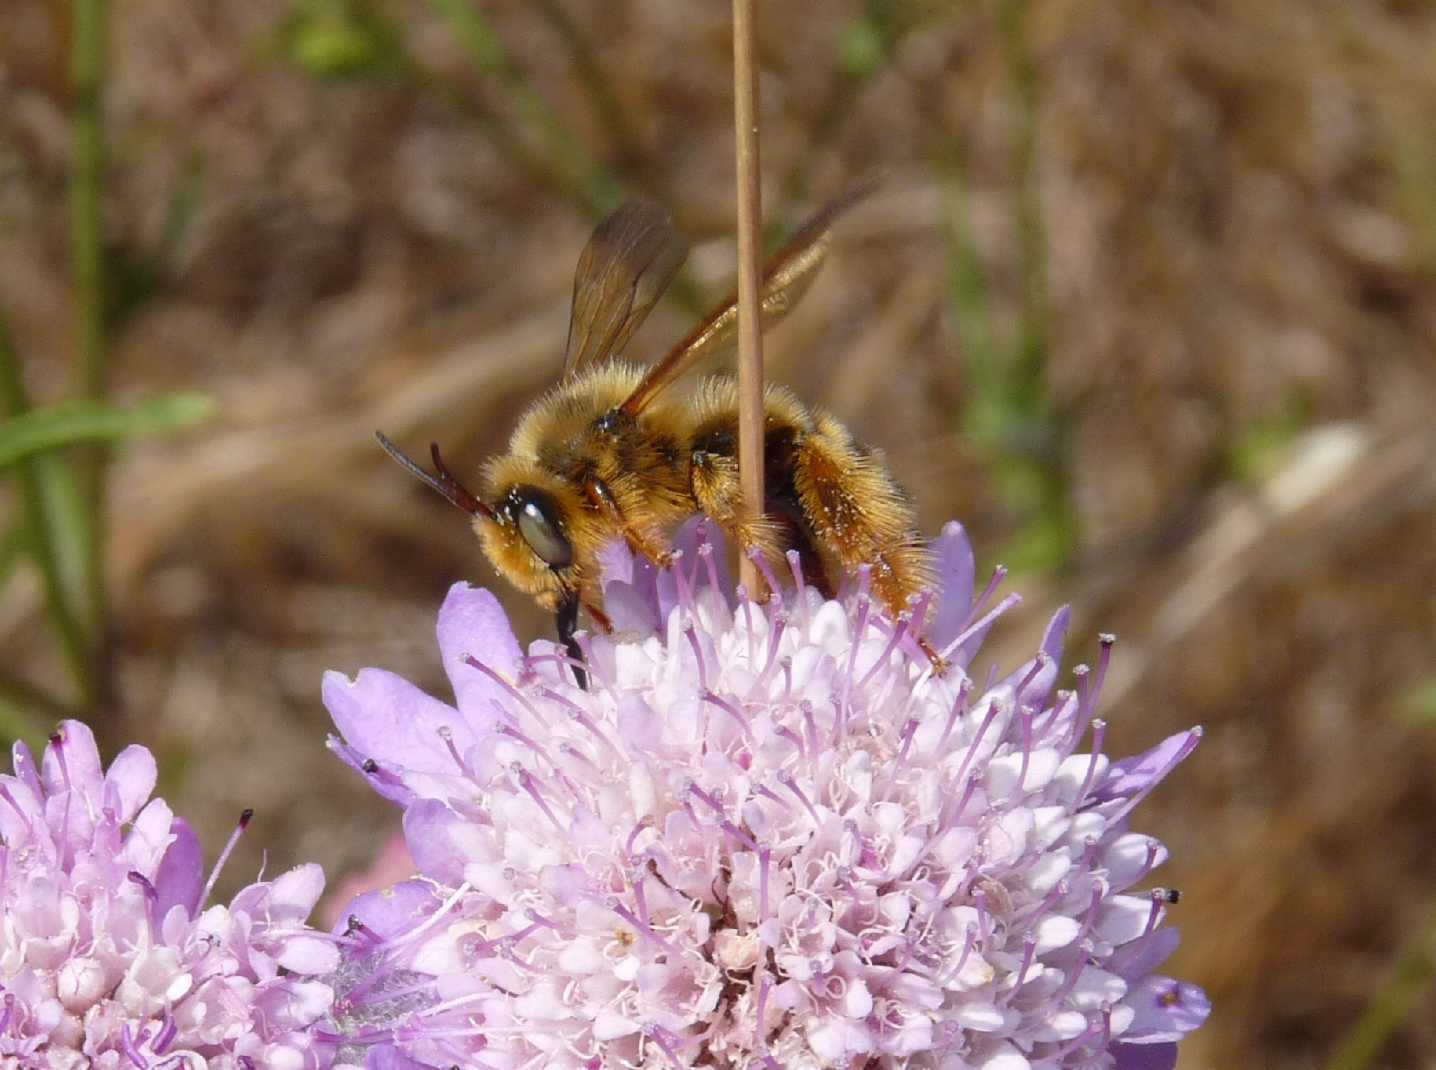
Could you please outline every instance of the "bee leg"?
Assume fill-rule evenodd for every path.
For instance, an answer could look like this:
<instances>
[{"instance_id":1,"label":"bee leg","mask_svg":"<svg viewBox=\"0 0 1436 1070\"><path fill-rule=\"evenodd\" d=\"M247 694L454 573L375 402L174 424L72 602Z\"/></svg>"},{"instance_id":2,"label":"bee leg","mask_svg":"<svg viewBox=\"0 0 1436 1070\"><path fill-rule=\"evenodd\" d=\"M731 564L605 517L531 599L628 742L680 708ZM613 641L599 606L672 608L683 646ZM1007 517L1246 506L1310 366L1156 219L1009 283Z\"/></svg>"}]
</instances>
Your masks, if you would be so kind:
<instances>
[{"instance_id":1,"label":"bee leg","mask_svg":"<svg viewBox=\"0 0 1436 1070\"><path fill-rule=\"evenodd\" d=\"M601 480L593 479L584 484L584 491L589 500L612 526L623 534L630 548L660 568L668 568L672 562L672 553L662 542L661 536L653 532L645 531L630 523L620 509L609 487Z\"/></svg>"},{"instance_id":2,"label":"bee leg","mask_svg":"<svg viewBox=\"0 0 1436 1070\"><path fill-rule=\"evenodd\" d=\"M580 600L576 594L567 596L560 604L556 613L556 627L560 641L573 661L577 663L571 666L576 682L581 689L587 690L587 675L584 669L580 667L584 660L584 654L575 637L578 627Z\"/></svg>"},{"instance_id":3,"label":"bee leg","mask_svg":"<svg viewBox=\"0 0 1436 1070\"><path fill-rule=\"evenodd\" d=\"M689 471L690 493L704 514L713 521L748 555L757 549L776 568L783 559L784 534L782 525L769 516L753 513L743 505L736 458L726 454L704 450L694 450L690 458Z\"/></svg>"},{"instance_id":4,"label":"bee leg","mask_svg":"<svg viewBox=\"0 0 1436 1070\"><path fill-rule=\"evenodd\" d=\"M610 634L615 630L611 619L607 615L597 604L589 600L584 600L581 605L605 634Z\"/></svg>"},{"instance_id":5,"label":"bee leg","mask_svg":"<svg viewBox=\"0 0 1436 1070\"><path fill-rule=\"evenodd\" d=\"M950 662L938 652L925 637L919 636L916 642L931 664L934 676L939 677L945 676L951 666Z\"/></svg>"},{"instance_id":6,"label":"bee leg","mask_svg":"<svg viewBox=\"0 0 1436 1070\"><path fill-rule=\"evenodd\" d=\"M871 567L872 592L894 619L907 609L910 598L932 582L931 560L916 533L915 506L892 479L880 458L853 441L846 429L830 417L819 414L813 429L794 452L793 483L804 515L821 542L832 547L844 567L851 570L864 563ZM919 643L938 674L947 668L939 654L919 638ZM915 622L914 630L919 636L923 622Z\"/></svg>"}]
</instances>

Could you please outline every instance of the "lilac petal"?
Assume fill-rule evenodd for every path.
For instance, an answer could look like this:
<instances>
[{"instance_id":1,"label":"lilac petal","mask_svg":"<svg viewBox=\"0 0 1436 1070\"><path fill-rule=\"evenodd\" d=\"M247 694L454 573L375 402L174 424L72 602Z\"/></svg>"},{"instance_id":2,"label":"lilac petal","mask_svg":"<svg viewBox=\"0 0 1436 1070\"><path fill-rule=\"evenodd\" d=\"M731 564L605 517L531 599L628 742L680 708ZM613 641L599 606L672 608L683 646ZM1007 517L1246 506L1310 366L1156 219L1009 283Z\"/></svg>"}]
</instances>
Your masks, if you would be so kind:
<instances>
[{"instance_id":1,"label":"lilac petal","mask_svg":"<svg viewBox=\"0 0 1436 1070\"><path fill-rule=\"evenodd\" d=\"M936 609L927 628L926 639L939 650L956 638L971 609L974 582L975 562L971 545L961 524L953 521L946 524L930 548L936 573L939 596Z\"/></svg>"},{"instance_id":2,"label":"lilac petal","mask_svg":"<svg viewBox=\"0 0 1436 1070\"><path fill-rule=\"evenodd\" d=\"M148 799L155 786L157 775L156 761L150 751L141 746L131 745L119 754L111 764L104 778L104 804L114 810L121 824L132 820Z\"/></svg>"},{"instance_id":3,"label":"lilac petal","mask_svg":"<svg viewBox=\"0 0 1436 1070\"><path fill-rule=\"evenodd\" d=\"M1042 708L1057 679L1066 631L1070 623L1070 607L1064 606L1054 614L1044 635L1040 649L1044 656L1040 668L1036 658L1028 661L998 685L1021 689L1015 696L1019 707Z\"/></svg>"},{"instance_id":4,"label":"lilac petal","mask_svg":"<svg viewBox=\"0 0 1436 1070\"><path fill-rule=\"evenodd\" d=\"M460 754L477 742L477 735L457 710L429 696L399 676L385 670L363 669L353 682L334 670L323 676L321 692L323 702L346 742L363 757L418 773L454 773L454 760L440 733L446 728Z\"/></svg>"},{"instance_id":5,"label":"lilac petal","mask_svg":"<svg viewBox=\"0 0 1436 1070\"><path fill-rule=\"evenodd\" d=\"M38 796L41 791L41 785L35 761L27 745L23 741L17 740L12 745L12 767L14 775L19 781L27 786Z\"/></svg>"},{"instance_id":6,"label":"lilac petal","mask_svg":"<svg viewBox=\"0 0 1436 1070\"><path fill-rule=\"evenodd\" d=\"M270 911L272 915L289 917L301 923L307 918L322 895L325 884L325 877L322 867L315 863L304 863L282 874L271 883L269 891Z\"/></svg>"},{"instance_id":7,"label":"lilac petal","mask_svg":"<svg viewBox=\"0 0 1436 1070\"><path fill-rule=\"evenodd\" d=\"M365 1059L365 1070L434 1070L429 1064L418 1062L405 1055L392 1045L385 1043L371 1048Z\"/></svg>"},{"instance_id":8,"label":"lilac petal","mask_svg":"<svg viewBox=\"0 0 1436 1070\"><path fill-rule=\"evenodd\" d=\"M1150 790L1194 750L1201 737L1201 728L1196 728L1184 732L1176 733L1142 754L1112 763L1102 783L1095 788L1092 794L1099 803L1118 798L1136 800ZM1115 816L1109 815L1109 820L1115 820Z\"/></svg>"},{"instance_id":9,"label":"lilac petal","mask_svg":"<svg viewBox=\"0 0 1436 1070\"><path fill-rule=\"evenodd\" d=\"M203 851L197 836L186 820L176 817L171 820L171 833L173 841L166 850L157 870L153 882L157 895L157 915L163 918L174 905L183 906L190 914L194 911L203 882Z\"/></svg>"},{"instance_id":10,"label":"lilac petal","mask_svg":"<svg viewBox=\"0 0 1436 1070\"><path fill-rule=\"evenodd\" d=\"M43 833L36 827L44 823L44 805L42 792L38 787L32 788L26 782L15 777L0 776L0 835L7 844L24 844L38 834L43 839Z\"/></svg>"},{"instance_id":11,"label":"lilac petal","mask_svg":"<svg viewBox=\"0 0 1436 1070\"><path fill-rule=\"evenodd\" d=\"M334 1003L334 991L324 982L289 979L283 985L270 987L257 993L255 1006L281 1030L301 1030L312 1024L328 1012ZM162 1062L154 1065L161 1067L168 1065Z\"/></svg>"},{"instance_id":12,"label":"lilac petal","mask_svg":"<svg viewBox=\"0 0 1436 1070\"><path fill-rule=\"evenodd\" d=\"M453 688L458 708L478 732L486 731L496 720L495 703L502 707L507 697L503 688L488 675L474 668L466 659L471 658L508 677L516 675L521 656L521 651L502 606L490 591L459 582L451 586L439 613L437 635L443 666Z\"/></svg>"},{"instance_id":13,"label":"lilac petal","mask_svg":"<svg viewBox=\"0 0 1436 1070\"><path fill-rule=\"evenodd\" d=\"M1150 1044L1117 1042L1110 1047L1109 1052L1115 1060L1113 1070L1174 1070L1177 1057L1177 1047L1176 1043Z\"/></svg>"},{"instance_id":14,"label":"lilac petal","mask_svg":"<svg viewBox=\"0 0 1436 1070\"><path fill-rule=\"evenodd\" d=\"M1104 964L1105 969L1130 981L1147 976L1175 952L1179 943L1179 930L1169 927L1154 929L1150 934L1117 948Z\"/></svg>"},{"instance_id":15,"label":"lilac petal","mask_svg":"<svg viewBox=\"0 0 1436 1070\"><path fill-rule=\"evenodd\" d=\"M336 969L340 962L339 950L332 941L320 936L296 936L285 940L276 957L277 964L291 971L311 975L320 975L329 973Z\"/></svg>"},{"instance_id":16,"label":"lilac petal","mask_svg":"<svg viewBox=\"0 0 1436 1070\"><path fill-rule=\"evenodd\" d=\"M1063 655L1065 638L1071 619L1071 605L1064 605L1055 612L1048 625L1039 648L1047 653L1055 664L1060 664Z\"/></svg>"},{"instance_id":17,"label":"lilac petal","mask_svg":"<svg viewBox=\"0 0 1436 1070\"><path fill-rule=\"evenodd\" d=\"M1177 1041L1184 1034L1200 1027L1210 1014L1211 1004L1204 991L1198 986L1158 976L1146 978L1128 992L1123 1002L1134 1010L1134 1018L1122 1037L1124 1042L1138 1044L1157 1044Z\"/></svg>"},{"instance_id":18,"label":"lilac petal","mask_svg":"<svg viewBox=\"0 0 1436 1070\"><path fill-rule=\"evenodd\" d=\"M657 573L651 564L637 558L622 539L610 540L599 550L598 557L605 610L617 632L635 632L645 635L655 632L659 624L656 588Z\"/></svg>"},{"instance_id":19,"label":"lilac petal","mask_svg":"<svg viewBox=\"0 0 1436 1070\"><path fill-rule=\"evenodd\" d=\"M715 540L715 528L705 517L699 516L685 521L674 535L674 548L680 554L672 569L657 572L656 595L659 621L666 621L674 608L680 604L679 578L674 573L681 568L683 580L691 591L695 592L708 585L707 566L703 563L699 548L706 542L712 546L720 583L719 590L727 601L724 585L726 572L721 540Z\"/></svg>"},{"instance_id":20,"label":"lilac petal","mask_svg":"<svg viewBox=\"0 0 1436 1070\"><path fill-rule=\"evenodd\" d=\"M634 584L638 577L638 558L622 538L613 538L603 544L596 555L600 573L600 583L605 586L610 583Z\"/></svg>"},{"instance_id":21,"label":"lilac petal","mask_svg":"<svg viewBox=\"0 0 1436 1070\"><path fill-rule=\"evenodd\" d=\"M605 544L598 553L598 558L605 610L617 631L651 634L657 630L659 623L659 606L657 590L658 572L652 563L637 557L623 539L614 539Z\"/></svg>"},{"instance_id":22,"label":"lilac petal","mask_svg":"<svg viewBox=\"0 0 1436 1070\"><path fill-rule=\"evenodd\" d=\"M380 766L376 761L371 768L368 757L334 735L328 735L325 746L342 761L361 775L375 792L384 798L400 806L406 806L416 797L416 793L403 782L399 775L386 767Z\"/></svg>"},{"instance_id":23,"label":"lilac petal","mask_svg":"<svg viewBox=\"0 0 1436 1070\"><path fill-rule=\"evenodd\" d=\"M381 938L388 940L406 931L432 914L439 902L433 892L433 885L423 880L406 880L386 889L367 892L355 897L342 912L334 928L336 934L344 933L349 927L349 918L356 918Z\"/></svg>"},{"instance_id":24,"label":"lilac petal","mask_svg":"<svg viewBox=\"0 0 1436 1070\"><path fill-rule=\"evenodd\" d=\"M175 818L171 809L163 799L156 798L149 801L132 822L123 842L120 861L128 868L149 876L156 872L165 854L171 845L170 839Z\"/></svg>"},{"instance_id":25,"label":"lilac petal","mask_svg":"<svg viewBox=\"0 0 1436 1070\"><path fill-rule=\"evenodd\" d=\"M484 841L483 831L470 819L462 817L438 800L422 798L407 809L403 819L405 839L416 867L420 873L443 884L456 885L462 882L465 865L477 857L484 857L480 852Z\"/></svg>"},{"instance_id":26,"label":"lilac petal","mask_svg":"<svg viewBox=\"0 0 1436 1070\"><path fill-rule=\"evenodd\" d=\"M57 757L55 743L47 746L42 760L41 779L47 793L52 795L61 793L69 789L77 790L94 803L99 804L102 781L102 766L93 734L88 726L77 720L65 720L55 729L61 739L60 748L64 756L63 767Z\"/></svg>"}]
</instances>

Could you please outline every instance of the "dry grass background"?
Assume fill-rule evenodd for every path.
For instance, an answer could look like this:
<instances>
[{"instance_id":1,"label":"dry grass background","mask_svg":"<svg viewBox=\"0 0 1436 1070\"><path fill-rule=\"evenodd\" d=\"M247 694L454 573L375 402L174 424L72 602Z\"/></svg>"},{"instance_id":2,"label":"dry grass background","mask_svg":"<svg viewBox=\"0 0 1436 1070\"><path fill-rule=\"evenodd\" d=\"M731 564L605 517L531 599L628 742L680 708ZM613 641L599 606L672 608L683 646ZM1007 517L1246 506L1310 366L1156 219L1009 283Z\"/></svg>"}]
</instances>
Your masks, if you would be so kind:
<instances>
[{"instance_id":1,"label":"dry grass background","mask_svg":"<svg viewBox=\"0 0 1436 1070\"><path fill-rule=\"evenodd\" d=\"M1318 1067L1427 920L1436 893L1436 725L1412 700L1436 679L1436 12L1416 0L1072 0L766 4L761 24L766 213L790 223L816 201L880 166L889 176L843 227L816 289L768 344L771 374L885 448L926 523L961 517L990 566L1035 521L999 473L1010 451L1034 444L962 433L977 400L972 361L984 327L997 338L1036 337L1034 442L1049 495L1074 538L1063 569L1032 569L1017 579L1026 607L1001 629L1000 649L1013 658L1060 600L1076 602L1075 657L1091 657L1097 629L1119 632L1107 709L1120 754L1195 722L1208 728L1198 753L1146 806L1145 824L1175 848L1167 879L1185 891L1178 974L1205 984L1217 1006L1211 1024L1184 1047L1184 1067ZM113 473L108 563L123 708L105 722L110 742L137 737L163 753L166 792L215 845L244 806L260 812L230 878L311 858L340 875L372 853L395 817L323 751L318 675L380 664L438 687L432 615L448 583L491 578L460 518L388 464L369 433L376 427L414 447L434 438L469 469L501 443L523 404L554 377L573 264L591 222L525 120L525 89L477 68L432 4L379 0L124 1L113 12L106 235L132 281L149 265L152 290L116 328L112 391L120 399L184 387L212 392L219 417L195 433L126 448ZM624 187L662 198L697 240L690 285L710 299L731 283L732 163L727 4L481 0L536 98ZM0 34L0 304L24 357L28 384L40 400L62 396L75 344L66 273L67 25L53 0L6 0ZM315 18L381 16L406 62L349 77L318 77ZM61 671L43 626L40 585L21 573L0 593L0 653L6 668L43 681ZM1436 1025L1429 992L1375 1065L1436 1067ZM550 15L569 14L627 125L616 131ZM169 257L154 263L169 205L192 189L194 214ZM690 314L669 300L634 352L677 336ZM518 598L514 613L529 636L547 629Z\"/></svg>"}]
</instances>

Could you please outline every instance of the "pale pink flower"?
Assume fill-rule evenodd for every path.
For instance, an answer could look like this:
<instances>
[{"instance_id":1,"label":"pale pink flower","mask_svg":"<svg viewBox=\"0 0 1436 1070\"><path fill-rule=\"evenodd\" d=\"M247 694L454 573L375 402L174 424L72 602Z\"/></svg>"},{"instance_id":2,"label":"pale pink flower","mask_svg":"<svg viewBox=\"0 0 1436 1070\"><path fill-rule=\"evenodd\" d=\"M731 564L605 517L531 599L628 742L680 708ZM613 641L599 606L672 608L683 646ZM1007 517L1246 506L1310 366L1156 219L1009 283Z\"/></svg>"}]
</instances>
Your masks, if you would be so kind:
<instances>
[{"instance_id":1,"label":"pale pink flower","mask_svg":"<svg viewBox=\"0 0 1436 1070\"><path fill-rule=\"evenodd\" d=\"M951 524L937 543L941 589L890 621L858 584L836 601L801 584L764 606L730 595L714 550L689 529L684 559L660 574L616 546L606 554L605 603L619 630L584 638L588 690L553 643L520 650L494 597L457 584L440 611L437 639L457 702L450 707L381 670L325 677L324 698L343 737L331 745L379 791L404 807L404 829L421 878L359 899L350 911L331 1033L342 1063L516 1070L688 1066L785 1068L934 1066L947 1070L1171 1067L1177 1037L1200 1024L1208 1009L1200 990L1154 975L1177 941L1163 924L1174 894L1142 886L1167 854L1160 842L1127 827L1132 810L1198 742L1199 730L1177 734L1138 758L1109 761L1095 710L1111 644L1104 638L1096 671L1078 670L1072 690L1055 690L1067 611L1056 614L1035 657L1006 675L968 673L981 638L1016 596L992 604L995 584L974 601L972 554L959 526ZM914 642L914 619L953 662L940 678Z\"/></svg>"},{"instance_id":2,"label":"pale pink flower","mask_svg":"<svg viewBox=\"0 0 1436 1070\"><path fill-rule=\"evenodd\" d=\"M308 1027L329 1010L333 991L314 976L332 970L339 959L333 939L304 925L324 883L318 866L304 866L242 890L229 905L204 906L210 887L203 881L201 849L191 829L160 799L149 799L157 776L154 759L144 747L128 747L103 771L91 731L79 721L66 721L54 732L38 769L23 743L13 749L13 773L0 780L0 1067L115 1070L254 1070L265 1067L299 1070L328 1066L330 1054L308 1036Z\"/></svg>"}]
</instances>

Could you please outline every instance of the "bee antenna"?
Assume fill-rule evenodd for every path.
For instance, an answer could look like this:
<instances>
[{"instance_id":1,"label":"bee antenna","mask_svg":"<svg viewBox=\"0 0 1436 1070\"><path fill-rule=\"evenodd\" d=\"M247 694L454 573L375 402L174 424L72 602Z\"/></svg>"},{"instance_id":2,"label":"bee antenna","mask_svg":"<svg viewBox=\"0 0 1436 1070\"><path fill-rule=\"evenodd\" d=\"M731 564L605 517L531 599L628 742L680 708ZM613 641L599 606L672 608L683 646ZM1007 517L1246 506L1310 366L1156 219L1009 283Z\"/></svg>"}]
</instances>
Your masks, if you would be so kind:
<instances>
[{"instance_id":1,"label":"bee antenna","mask_svg":"<svg viewBox=\"0 0 1436 1070\"><path fill-rule=\"evenodd\" d=\"M380 445L391 458L412 475L422 481L456 507L473 516L481 516L490 520L494 519L494 511L469 491L454 477L441 457L437 444L430 443L431 454L438 476L431 474L408 456L381 432L376 431L375 436Z\"/></svg>"}]
</instances>

